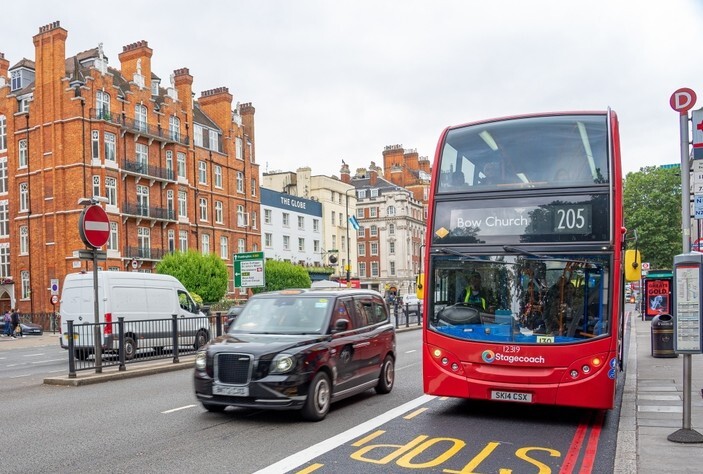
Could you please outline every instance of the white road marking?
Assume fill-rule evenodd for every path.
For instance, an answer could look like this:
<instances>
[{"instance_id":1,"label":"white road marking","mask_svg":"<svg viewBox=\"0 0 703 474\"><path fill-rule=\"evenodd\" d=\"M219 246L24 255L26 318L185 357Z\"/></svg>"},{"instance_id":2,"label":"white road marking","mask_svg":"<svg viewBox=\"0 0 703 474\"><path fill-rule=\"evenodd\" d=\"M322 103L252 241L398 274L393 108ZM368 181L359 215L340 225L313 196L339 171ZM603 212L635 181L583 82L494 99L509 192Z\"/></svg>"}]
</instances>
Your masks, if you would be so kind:
<instances>
[{"instance_id":1,"label":"white road marking","mask_svg":"<svg viewBox=\"0 0 703 474\"><path fill-rule=\"evenodd\" d=\"M416 350L410 350L405 352L407 354L413 353L418 351Z\"/></svg>"},{"instance_id":2,"label":"white road marking","mask_svg":"<svg viewBox=\"0 0 703 474\"><path fill-rule=\"evenodd\" d=\"M12 379L26 377L33 375L31 374L22 374L24 375L20 375L9 377Z\"/></svg>"},{"instance_id":3,"label":"white road marking","mask_svg":"<svg viewBox=\"0 0 703 474\"><path fill-rule=\"evenodd\" d=\"M48 359L50 360L34 361L30 363L33 364L39 364L51 362L61 361L65 361L65 359Z\"/></svg>"},{"instance_id":4,"label":"white road marking","mask_svg":"<svg viewBox=\"0 0 703 474\"><path fill-rule=\"evenodd\" d=\"M315 458L328 452L393 419L398 417L407 412L436 398L436 396L424 395L391 410L379 416L369 420L355 427L301 451L265 468L256 472L255 474L274 474L282 472L287 472L304 464Z\"/></svg>"},{"instance_id":5,"label":"white road marking","mask_svg":"<svg viewBox=\"0 0 703 474\"><path fill-rule=\"evenodd\" d=\"M23 357L33 357L46 355L43 353L38 353L36 354L24 354Z\"/></svg>"},{"instance_id":6,"label":"white road marking","mask_svg":"<svg viewBox=\"0 0 703 474\"><path fill-rule=\"evenodd\" d=\"M181 407L168 410L161 412L163 414L167 414L190 408L197 406L193 404L192 404L190 405L189 405Z\"/></svg>"}]
</instances>

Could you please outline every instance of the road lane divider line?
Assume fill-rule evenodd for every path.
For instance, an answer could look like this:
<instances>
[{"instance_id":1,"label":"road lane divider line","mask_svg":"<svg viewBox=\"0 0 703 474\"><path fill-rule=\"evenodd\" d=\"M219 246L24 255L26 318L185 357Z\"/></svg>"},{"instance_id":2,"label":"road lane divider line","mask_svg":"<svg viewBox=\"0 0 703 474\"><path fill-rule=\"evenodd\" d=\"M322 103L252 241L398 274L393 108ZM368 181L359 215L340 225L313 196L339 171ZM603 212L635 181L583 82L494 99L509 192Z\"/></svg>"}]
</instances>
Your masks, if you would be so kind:
<instances>
[{"instance_id":1,"label":"road lane divider line","mask_svg":"<svg viewBox=\"0 0 703 474\"><path fill-rule=\"evenodd\" d=\"M308 474L313 472L323 467L325 465L323 464L317 463L309 466L308 467L296 472L296 474Z\"/></svg>"},{"instance_id":2,"label":"road lane divider line","mask_svg":"<svg viewBox=\"0 0 703 474\"><path fill-rule=\"evenodd\" d=\"M32 357L43 356L46 354L44 353L39 353L35 354L27 354L21 355L24 357Z\"/></svg>"},{"instance_id":3,"label":"road lane divider line","mask_svg":"<svg viewBox=\"0 0 703 474\"><path fill-rule=\"evenodd\" d=\"M346 431L300 451L256 472L255 474L277 474L290 471L344 444L353 440L377 427L382 425L414 409L435 399L435 396L428 395L424 395L401 405Z\"/></svg>"},{"instance_id":4,"label":"road lane divider line","mask_svg":"<svg viewBox=\"0 0 703 474\"><path fill-rule=\"evenodd\" d=\"M33 361L32 360L31 364L39 364L52 362L65 361L65 359L49 359L51 360Z\"/></svg>"},{"instance_id":5,"label":"road lane divider line","mask_svg":"<svg viewBox=\"0 0 703 474\"><path fill-rule=\"evenodd\" d=\"M167 414L179 411L197 406L194 404L190 404L192 405L187 405L185 406L172 409L160 412L163 414Z\"/></svg>"},{"instance_id":6,"label":"road lane divider line","mask_svg":"<svg viewBox=\"0 0 703 474\"><path fill-rule=\"evenodd\" d=\"M427 407L423 407L403 417L405 420L409 420L415 417L428 410L428 408Z\"/></svg>"}]
</instances>

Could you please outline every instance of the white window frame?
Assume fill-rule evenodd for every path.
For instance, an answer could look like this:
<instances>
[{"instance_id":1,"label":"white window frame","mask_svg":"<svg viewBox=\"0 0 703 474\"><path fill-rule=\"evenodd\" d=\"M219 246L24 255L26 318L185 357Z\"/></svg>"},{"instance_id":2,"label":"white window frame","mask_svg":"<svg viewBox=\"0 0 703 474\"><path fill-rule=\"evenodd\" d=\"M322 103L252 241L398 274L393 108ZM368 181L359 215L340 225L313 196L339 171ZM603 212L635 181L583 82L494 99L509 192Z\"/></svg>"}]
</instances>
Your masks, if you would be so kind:
<instances>
[{"instance_id":1,"label":"white window frame","mask_svg":"<svg viewBox=\"0 0 703 474\"><path fill-rule=\"evenodd\" d=\"M206 162L202 160L198 162L198 180L199 184L207 184L207 164Z\"/></svg>"},{"instance_id":2,"label":"white window frame","mask_svg":"<svg viewBox=\"0 0 703 474\"><path fill-rule=\"evenodd\" d=\"M219 165L214 165L214 186L217 188L222 189L223 185L222 174L222 167Z\"/></svg>"},{"instance_id":3,"label":"white window frame","mask_svg":"<svg viewBox=\"0 0 703 474\"><path fill-rule=\"evenodd\" d=\"M21 273L21 300L27 300L31 298L31 293L30 274L28 270L22 270Z\"/></svg>"},{"instance_id":4,"label":"white window frame","mask_svg":"<svg viewBox=\"0 0 703 474\"><path fill-rule=\"evenodd\" d=\"M236 191L243 194L245 192L244 187L244 176L242 172L237 172L236 177Z\"/></svg>"},{"instance_id":5,"label":"white window frame","mask_svg":"<svg viewBox=\"0 0 703 474\"><path fill-rule=\"evenodd\" d=\"M228 240L228 236L221 236L220 239L220 257L224 260L229 260Z\"/></svg>"},{"instance_id":6,"label":"white window frame","mask_svg":"<svg viewBox=\"0 0 703 474\"><path fill-rule=\"evenodd\" d=\"M272 241L273 243L272 233L264 233L264 247L267 248L271 248L273 245Z\"/></svg>"},{"instance_id":7,"label":"white window frame","mask_svg":"<svg viewBox=\"0 0 703 474\"><path fill-rule=\"evenodd\" d=\"M108 200L108 205L117 206L117 178L113 177L105 177L105 195Z\"/></svg>"},{"instance_id":8,"label":"white window frame","mask_svg":"<svg viewBox=\"0 0 703 474\"><path fill-rule=\"evenodd\" d=\"M147 107L142 104L135 104L135 114L134 118L135 124L135 129L142 132L147 132L148 128L148 112Z\"/></svg>"},{"instance_id":9,"label":"white window frame","mask_svg":"<svg viewBox=\"0 0 703 474\"><path fill-rule=\"evenodd\" d=\"M182 252L186 252L188 249L188 231L182 230L180 231L179 232L179 250Z\"/></svg>"},{"instance_id":10,"label":"white window frame","mask_svg":"<svg viewBox=\"0 0 703 474\"><path fill-rule=\"evenodd\" d=\"M111 250L116 251L118 250L118 222L109 222L110 232L107 244L107 250Z\"/></svg>"},{"instance_id":11,"label":"white window frame","mask_svg":"<svg viewBox=\"0 0 703 474\"><path fill-rule=\"evenodd\" d=\"M207 222L208 220L208 199L206 198L199 198L200 220L203 221Z\"/></svg>"},{"instance_id":12,"label":"white window frame","mask_svg":"<svg viewBox=\"0 0 703 474\"><path fill-rule=\"evenodd\" d=\"M0 194L5 195L8 193L8 160L6 156L0 158Z\"/></svg>"},{"instance_id":13,"label":"white window frame","mask_svg":"<svg viewBox=\"0 0 703 474\"><path fill-rule=\"evenodd\" d=\"M19 230L20 237L19 242L19 251L20 255L29 255L29 241L28 226L21 226Z\"/></svg>"},{"instance_id":14,"label":"white window frame","mask_svg":"<svg viewBox=\"0 0 703 474\"><path fill-rule=\"evenodd\" d=\"M19 195L18 212L29 212L29 202L28 183L24 182L20 184Z\"/></svg>"},{"instance_id":15,"label":"white window frame","mask_svg":"<svg viewBox=\"0 0 703 474\"><path fill-rule=\"evenodd\" d=\"M108 132L104 132L104 145L105 161L116 162L116 135Z\"/></svg>"},{"instance_id":16,"label":"white window frame","mask_svg":"<svg viewBox=\"0 0 703 474\"><path fill-rule=\"evenodd\" d=\"M187 209L187 191L178 191L178 218L188 218Z\"/></svg>"},{"instance_id":17,"label":"white window frame","mask_svg":"<svg viewBox=\"0 0 703 474\"><path fill-rule=\"evenodd\" d=\"M187 177L186 166L186 154L182 152L177 152L177 177L185 178Z\"/></svg>"},{"instance_id":18,"label":"white window frame","mask_svg":"<svg viewBox=\"0 0 703 474\"><path fill-rule=\"evenodd\" d=\"M201 254L206 255L210 254L210 235L206 233L201 235Z\"/></svg>"},{"instance_id":19,"label":"white window frame","mask_svg":"<svg viewBox=\"0 0 703 474\"><path fill-rule=\"evenodd\" d=\"M223 202L221 201L215 201L215 222L219 224L223 224Z\"/></svg>"},{"instance_id":20,"label":"white window frame","mask_svg":"<svg viewBox=\"0 0 703 474\"><path fill-rule=\"evenodd\" d=\"M28 152L27 139L22 139L18 141L18 168L28 168Z\"/></svg>"}]
</instances>

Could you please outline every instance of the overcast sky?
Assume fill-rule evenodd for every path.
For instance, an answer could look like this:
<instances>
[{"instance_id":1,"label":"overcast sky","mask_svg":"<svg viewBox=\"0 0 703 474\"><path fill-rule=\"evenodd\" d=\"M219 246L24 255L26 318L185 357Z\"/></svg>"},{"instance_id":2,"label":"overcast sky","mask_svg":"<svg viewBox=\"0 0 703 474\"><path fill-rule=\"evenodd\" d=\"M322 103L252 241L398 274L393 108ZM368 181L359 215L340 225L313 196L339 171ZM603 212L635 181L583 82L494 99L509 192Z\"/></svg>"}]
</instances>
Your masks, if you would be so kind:
<instances>
[{"instance_id":1,"label":"overcast sky","mask_svg":"<svg viewBox=\"0 0 703 474\"><path fill-rule=\"evenodd\" d=\"M124 0L117 2L36 0L28 3L7 2L0 17L0 49L12 66L24 57L34 60L33 38L42 26L57 20L68 31L67 56L102 45L111 66L119 68L118 55L125 45L145 39L153 50L152 69L166 86L172 70L187 66L193 76L196 98L205 90L225 86L238 102L251 102L256 109L256 157L262 172L311 166L313 174L338 175L342 159L353 169L381 163L384 146L401 144L432 160L439 135L445 126L493 117L535 112L614 109L620 117L624 172L638 171L641 166L680 163L679 120L669 104L670 95L679 87L690 87L701 96L696 108L703 107L703 0L632 1L628 0L490 0L360 0L140 1Z\"/></svg>"}]
</instances>

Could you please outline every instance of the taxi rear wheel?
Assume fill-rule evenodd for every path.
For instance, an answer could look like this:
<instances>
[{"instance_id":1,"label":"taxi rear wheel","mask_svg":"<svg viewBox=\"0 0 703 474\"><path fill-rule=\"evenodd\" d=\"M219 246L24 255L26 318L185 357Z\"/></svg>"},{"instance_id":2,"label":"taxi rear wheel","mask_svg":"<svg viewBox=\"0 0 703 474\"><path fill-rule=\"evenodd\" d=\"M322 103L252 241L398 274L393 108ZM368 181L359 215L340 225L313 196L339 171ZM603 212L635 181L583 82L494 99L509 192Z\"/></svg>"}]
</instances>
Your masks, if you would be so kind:
<instances>
[{"instance_id":1,"label":"taxi rear wheel","mask_svg":"<svg viewBox=\"0 0 703 474\"><path fill-rule=\"evenodd\" d=\"M330 380L326 373L322 372L318 372L309 387L308 394L305 404L302 409L302 415L304 419L311 421L319 421L325 418L329 410L331 402L331 387Z\"/></svg>"},{"instance_id":2,"label":"taxi rear wheel","mask_svg":"<svg viewBox=\"0 0 703 474\"><path fill-rule=\"evenodd\" d=\"M385 394L389 393L392 389L394 384L394 360L391 355L387 355L384 361L382 366L378 384L375 389L378 394Z\"/></svg>"}]
</instances>

